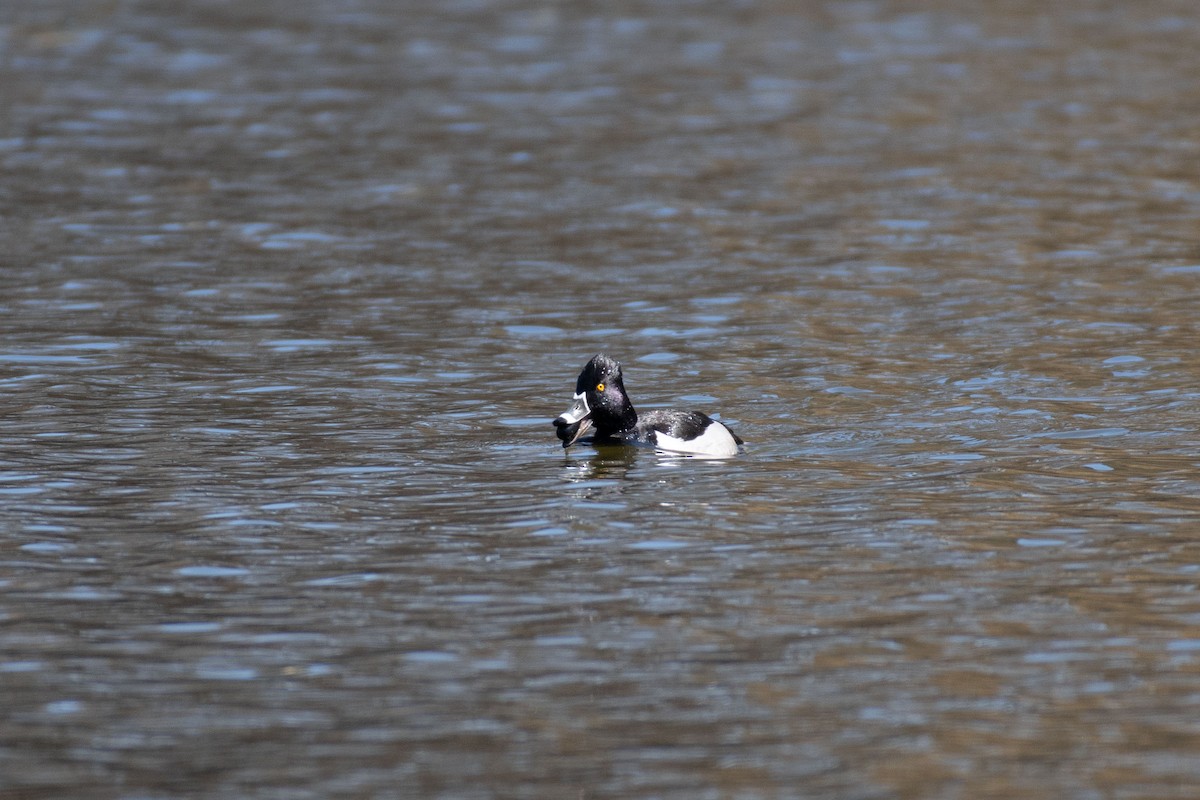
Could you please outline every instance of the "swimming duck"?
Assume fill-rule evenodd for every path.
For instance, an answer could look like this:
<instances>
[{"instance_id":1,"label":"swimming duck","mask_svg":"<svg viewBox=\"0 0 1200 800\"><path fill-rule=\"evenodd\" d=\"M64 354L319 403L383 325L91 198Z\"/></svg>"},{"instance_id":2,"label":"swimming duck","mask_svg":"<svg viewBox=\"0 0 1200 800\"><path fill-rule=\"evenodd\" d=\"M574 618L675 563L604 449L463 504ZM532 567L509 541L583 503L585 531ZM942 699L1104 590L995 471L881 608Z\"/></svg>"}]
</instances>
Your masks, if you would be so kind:
<instances>
[{"instance_id":1,"label":"swimming duck","mask_svg":"<svg viewBox=\"0 0 1200 800\"><path fill-rule=\"evenodd\" d=\"M663 451L674 453L725 457L735 455L743 441L724 424L696 411L654 410L639 416L625 392L620 363L603 354L598 354L589 361L578 377L573 401L569 409L552 422L565 450L578 441L589 431L595 430L593 441L651 445Z\"/></svg>"}]
</instances>

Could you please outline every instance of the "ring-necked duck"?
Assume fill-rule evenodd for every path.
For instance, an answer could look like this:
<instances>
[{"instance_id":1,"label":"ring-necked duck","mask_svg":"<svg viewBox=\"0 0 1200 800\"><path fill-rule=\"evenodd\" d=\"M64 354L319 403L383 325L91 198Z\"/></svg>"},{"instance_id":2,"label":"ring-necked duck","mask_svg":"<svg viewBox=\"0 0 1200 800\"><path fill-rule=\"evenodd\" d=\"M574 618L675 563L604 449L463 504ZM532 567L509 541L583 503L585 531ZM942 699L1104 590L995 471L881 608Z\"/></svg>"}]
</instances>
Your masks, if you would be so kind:
<instances>
[{"instance_id":1,"label":"ring-necked duck","mask_svg":"<svg viewBox=\"0 0 1200 800\"><path fill-rule=\"evenodd\" d=\"M654 410L639 416L625 392L620 363L599 353L589 361L578 377L573 401L569 409L552 422L564 449L579 441L588 431L594 430L593 441L652 445L661 450L675 453L714 456L734 456L743 441L724 424L696 411Z\"/></svg>"}]
</instances>

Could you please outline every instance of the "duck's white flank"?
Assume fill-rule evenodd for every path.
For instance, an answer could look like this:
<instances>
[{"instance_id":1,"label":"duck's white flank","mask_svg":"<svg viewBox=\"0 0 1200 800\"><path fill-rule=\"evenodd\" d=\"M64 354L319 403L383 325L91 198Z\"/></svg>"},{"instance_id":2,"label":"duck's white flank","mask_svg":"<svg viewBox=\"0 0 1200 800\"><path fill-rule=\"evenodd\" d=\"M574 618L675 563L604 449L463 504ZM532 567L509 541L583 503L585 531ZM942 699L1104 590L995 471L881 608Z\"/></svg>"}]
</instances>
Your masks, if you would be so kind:
<instances>
[{"instance_id":1,"label":"duck's white flank","mask_svg":"<svg viewBox=\"0 0 1200 800\"><path fill-rule=\"evenodd\" d=\"M689 440L672 437L660 431L655 431L655 443L657 448L669 452L724 457L732 456L738 454L738 444L729 430L720 422L714 421L698 437Z\"/></svg>"}]
</instances>

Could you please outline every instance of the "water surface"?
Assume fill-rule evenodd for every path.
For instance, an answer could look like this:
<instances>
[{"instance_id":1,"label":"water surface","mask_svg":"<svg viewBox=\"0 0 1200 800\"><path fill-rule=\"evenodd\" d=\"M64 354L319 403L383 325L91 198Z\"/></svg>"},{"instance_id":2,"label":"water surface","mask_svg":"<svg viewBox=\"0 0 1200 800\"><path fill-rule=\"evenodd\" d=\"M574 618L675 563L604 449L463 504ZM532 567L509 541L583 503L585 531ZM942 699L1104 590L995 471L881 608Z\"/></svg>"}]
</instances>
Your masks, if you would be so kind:
<instances>
[{"instance_id":1,"label":"water surface","mask_svg":"<svg viewBox=\"0 0 1200 800\"><path fill-rule=\"evenodd\" d=\"M142 797L1187 798L1200 791L1200 582L1196 322L1200 283L1197 85L1191 72L1200 26L1188 4L787 3L545 4L531 2L15 3L0 22L0 243L0 794L16 797ZM672 459L644 449L559 447L549 422L568 403L578 369L599 350L621 359L637 407L690 406L718 415L748 441L745 455L726 461Z\"/></svg>"}]
</instances>

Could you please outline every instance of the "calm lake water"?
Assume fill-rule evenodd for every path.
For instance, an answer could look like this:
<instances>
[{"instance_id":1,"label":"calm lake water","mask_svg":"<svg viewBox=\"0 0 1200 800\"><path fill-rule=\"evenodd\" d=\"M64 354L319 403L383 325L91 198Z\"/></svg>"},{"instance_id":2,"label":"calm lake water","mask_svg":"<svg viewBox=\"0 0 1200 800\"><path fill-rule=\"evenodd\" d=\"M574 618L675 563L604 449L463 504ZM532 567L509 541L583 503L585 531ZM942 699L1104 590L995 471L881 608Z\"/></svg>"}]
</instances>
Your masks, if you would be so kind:
<instances>
[{"instance_id":1,"label":"calm lake water","mask_svg":"<svg viewBox=\"0 0 1200 800\"><path fill-rule=\"evenodd\" d=\"M1200 794L1200 143L1200 14L1187 2L710 2L14 0L0 15L0 798L11 798L905 798L1193 798ZM748 441L745 455L726 461L675 459L637 448L560 448L549 421L567 406L579 368L600 350L620 359L637 407L686 406L718 415Z\"/></svg>"}]
</instances>

